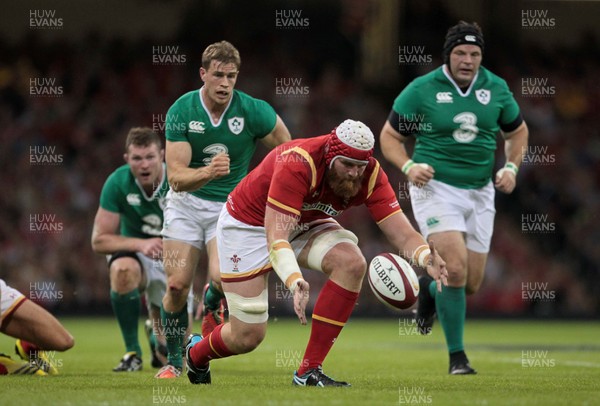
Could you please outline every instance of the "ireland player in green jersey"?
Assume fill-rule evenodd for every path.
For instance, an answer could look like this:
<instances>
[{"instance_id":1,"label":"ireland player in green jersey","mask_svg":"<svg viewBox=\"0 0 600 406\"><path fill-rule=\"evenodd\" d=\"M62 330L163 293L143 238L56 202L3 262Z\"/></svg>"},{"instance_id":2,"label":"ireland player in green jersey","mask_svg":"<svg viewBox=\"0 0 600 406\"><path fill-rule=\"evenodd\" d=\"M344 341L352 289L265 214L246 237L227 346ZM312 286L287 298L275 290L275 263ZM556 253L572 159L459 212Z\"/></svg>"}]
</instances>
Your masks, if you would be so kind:
<instances>
[{"instance_id":1,"label":"ireland player in green jersey","mask_svg":"<svg viewBox=\"0 0 600 406\"><path fill-rule=\"evenodd\" d=\"M168 187L162 144L160 137L149 128L132 128L127 136L124 157L126 164L115 170L107 179L101 192L100 203L95 219L92 237L92 246L95 252L107 255L109 268L112 306L117 317L126 347L126 354L114 371L136 371L142 368L142 353L138 338L138 324L141 301L140 292L145 292L150 313L153 319L152 324L145 326L151 342L152 356L152 366L161 367L166 360L156 349L165 348L164 337L160 336L160 330L152 327L160 325L160 305L166 289L166 277L161 259L162 255L162 240L160 233L162 228L164 202ZM192 300L188 302L191 309Z\"/></svg>"},{"instance_id":2,"label":"ireland player in green jersey","mask_svg":"<svg viewBox=\"0 0 600 406\"><path fill-rule=\"evenodd\" d=\"M436 311L444 332L450 357L450 374L475 374L464 351L463 335L466 311L466 294L475 293L481 285L491 240L495 213L494 202L494 187L504 193L511 193L516 186L516 177L528 139L528 130L517 104L505 81L480 65L485 45L480 26L462 21L448 30L444 47L444 65L410 83L395 100L390 114L381 132L380 138L383 155L405 173L408 178L412 207L422 234L435 243L440 255L446 262L449 275L448 285L438 294L430 278L421 277L416 323L422 334L430 333ZM500 131L504 139L505 165L492 177L497 135ZM409 158L404 143L412 136L415 140L413 157Z\"/></svg>"},{"instance_id":3,"label":"ireland player in green jersey","mask_svg":"<svg viewBox=\"0 0 600 406\"><path fill-rule=\"evenodd\" d=\"M208 259L208 273L212 281L205 292L202 332L206 334L223 322L217 306L223 296L221 287L215 235L217 220L229 193L246 174L258 140L270 148L290 140L290 134L283 122L268 103L234 89L241 64L239 53L233 45L225 40L208 46L203 53L199 75L204 84L201 88L184 94L169 109L166 119L166 160L171 188L167 196L164 227L162 233L164 239L163 248L168 284L161 314L163 324L167 326L187 326L185 299L191 288L201 249L206 247ZM173 378L179 376L183 365L181 350L184 334L166 334L169 364L157 374L156 378Z\"/></svg>"}]
</instances>

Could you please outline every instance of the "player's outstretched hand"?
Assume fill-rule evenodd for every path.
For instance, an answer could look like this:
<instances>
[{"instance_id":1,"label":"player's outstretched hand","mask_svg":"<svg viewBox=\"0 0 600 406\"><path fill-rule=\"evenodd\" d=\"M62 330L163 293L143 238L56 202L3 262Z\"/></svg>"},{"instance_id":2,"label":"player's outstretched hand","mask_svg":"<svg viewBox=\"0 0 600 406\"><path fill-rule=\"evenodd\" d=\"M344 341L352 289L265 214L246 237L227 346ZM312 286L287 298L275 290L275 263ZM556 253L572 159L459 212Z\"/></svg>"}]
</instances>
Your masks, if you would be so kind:
<instances>
[{"instance_id":1,"label":"player's outstretched hand","mask_svg":"<svg viewBox=\"0 0 600 406\"><path fill-rule=\"evenodd\" d=\"M427 272L436 282L438 292L442 292L442 284L447 287L448 283L447 279L448 277L448 273L445 262L438 253L434 246L433 241L429 241L429 246L431 253L431 258L429 263L427 266Z\"/></svg>"},{"instance_id":2,"label":"player's outstretched hand","mask_svg":"<svg viewBox=\"0 0 600 406\"><path fill-rule=\"evenodd\" d=\"M295 289L293 298L294 302L294 310L298 317L302 325L306 325L307 321L305 311L305 309L309 299L309 284L304 280L299 280Z\"/></svg>"}]
</instances>

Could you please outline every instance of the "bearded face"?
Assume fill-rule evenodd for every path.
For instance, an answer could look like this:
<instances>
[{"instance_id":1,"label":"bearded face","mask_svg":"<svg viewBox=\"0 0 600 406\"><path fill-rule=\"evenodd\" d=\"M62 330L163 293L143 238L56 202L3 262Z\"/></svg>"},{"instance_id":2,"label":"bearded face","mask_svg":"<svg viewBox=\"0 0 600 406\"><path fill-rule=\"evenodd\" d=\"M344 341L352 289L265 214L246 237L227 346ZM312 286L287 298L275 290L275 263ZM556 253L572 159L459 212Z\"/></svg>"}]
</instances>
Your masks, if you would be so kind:
<instances>
[{"instance_id":1,"label":"bearded face","mask_svg":"<svg viewBox=\"0 0 600 406\"><path fill-rule=\"evenodd\" d=\"M357 195L361 188L364 171L366 167L366 164L358 164L355 162L341 158L335 160L331 168L327 171L326 178L328 184L335 194L345 200L348 200Z\"/></svg>"}]
</instances>

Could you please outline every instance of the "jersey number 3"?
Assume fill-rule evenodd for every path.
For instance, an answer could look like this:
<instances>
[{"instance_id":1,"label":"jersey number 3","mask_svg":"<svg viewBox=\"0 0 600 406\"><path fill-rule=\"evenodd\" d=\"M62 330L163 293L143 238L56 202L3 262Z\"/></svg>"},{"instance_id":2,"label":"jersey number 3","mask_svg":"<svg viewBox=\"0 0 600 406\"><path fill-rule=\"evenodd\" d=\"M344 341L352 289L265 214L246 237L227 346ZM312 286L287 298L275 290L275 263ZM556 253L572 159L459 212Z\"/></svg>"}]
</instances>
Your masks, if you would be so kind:
<instances>
[{"instance_id":1,"label":"jersey number 3","mask_svg":"<svg viewBox=\"0 0 600 406\"><path fill-rule=\"evenodd\" d=\"M462 143L469 143L473 141L476 137L479 130L477 126L477 119L476 115L470 112L464 112L458 114L453 118L453 122L460 124L459 128L453 131L453 137L457 142Z\"/></svg>"}]
</instances>

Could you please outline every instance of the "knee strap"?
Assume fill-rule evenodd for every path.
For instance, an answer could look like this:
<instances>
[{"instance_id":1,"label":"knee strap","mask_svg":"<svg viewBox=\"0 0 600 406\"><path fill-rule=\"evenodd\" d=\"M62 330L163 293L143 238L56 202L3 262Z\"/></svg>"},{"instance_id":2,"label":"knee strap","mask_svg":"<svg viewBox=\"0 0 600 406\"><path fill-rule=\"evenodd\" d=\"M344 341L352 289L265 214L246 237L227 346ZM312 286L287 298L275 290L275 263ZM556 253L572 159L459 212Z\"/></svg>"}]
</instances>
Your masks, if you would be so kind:
<instances>
[{"instance_id":1,"label":"knee strap","mask_svg":"<svg viewBox=\"0 0 600 406\"><path fill-rule=\"evenodd\" d=\"M268 292L265 288L262 293L258 296L250 298L244 297L235 293L229 292L225 292L228 306L229 314L246 323L257 324L266 322L268 319Z\"/></svg>"},{"instance_id":2,"label":"knee strap","mask_svg":"<svg viewBox=\"0 0 600 406\"><path fill-rule=\"evenodd\" d=\"M346 242L356 245L358 244L358 239L356 235L350 231L345 229L338 229L325 232L319 235L313 240L312 245L308 254L307 262L309 267L312 269L322 271L321 264L325 256L335 245Z\"/></svg>"}]
</instances>

